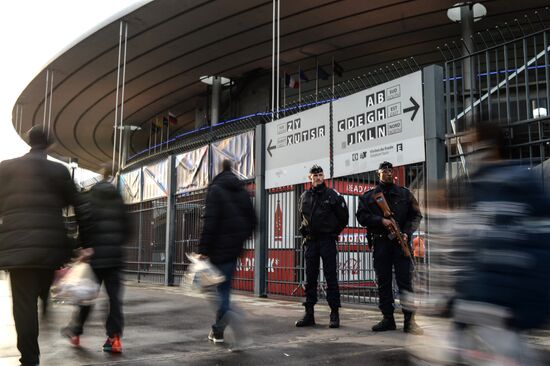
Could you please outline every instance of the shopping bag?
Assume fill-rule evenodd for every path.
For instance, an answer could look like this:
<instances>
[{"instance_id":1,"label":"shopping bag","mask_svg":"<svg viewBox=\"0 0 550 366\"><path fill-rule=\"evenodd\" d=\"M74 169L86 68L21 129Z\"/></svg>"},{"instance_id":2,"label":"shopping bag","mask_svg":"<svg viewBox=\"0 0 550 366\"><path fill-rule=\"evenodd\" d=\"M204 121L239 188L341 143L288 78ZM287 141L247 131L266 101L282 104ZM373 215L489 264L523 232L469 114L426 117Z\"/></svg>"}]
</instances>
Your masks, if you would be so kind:
<instances>
[{"instance_id":1,"label":"shopping bag","mask_svg":"<svg viewBox=\"0 0 550 366\"><path fill-rule=\"evenodd\" d=\"M100 286L94 273L89 263L79 262L69 267L56 271L54 282L51 288L51 298L53 302L66 304L79 305L89 305L96 299L99 293Z\"/></svg>"},{"instance_id":2,"label":"shopping bag","mask_svg":"<svg viewBox=\"0 0 550 366\"><path fill-rule=\"evenodd\" d=\"M182 287L191 291L202 292L211 288L225 281L225 276L207 259L200 259L198 254L193 253L185 255L190 260L191 264L184 276L182 283Z\"/></svg>"}]
</instances>

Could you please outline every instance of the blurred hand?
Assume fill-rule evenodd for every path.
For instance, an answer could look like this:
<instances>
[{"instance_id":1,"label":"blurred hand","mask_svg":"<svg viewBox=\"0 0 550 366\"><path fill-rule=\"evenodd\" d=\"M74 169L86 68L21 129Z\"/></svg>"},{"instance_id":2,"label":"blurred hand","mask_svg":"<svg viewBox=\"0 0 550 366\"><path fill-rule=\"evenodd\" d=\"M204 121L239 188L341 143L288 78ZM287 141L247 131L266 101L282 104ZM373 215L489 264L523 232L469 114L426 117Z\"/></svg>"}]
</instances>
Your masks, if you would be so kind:
<instances>
[{"instance_id":1,"label":"blurred hand","mask_svg":"<svg viewBox=\"0 0 550 366\"><path fill-rule=\"evenodd\" d=\"M198 257L198 259L203 260L209 259L207 258L209 257L203 254L199 254Z\"/></svg>"},{"instance_id":2,"label":"blurred hand","mask_svg":"<svg viewBox=\"0 0 550 366\"><path fill-rule=\"evenodd\" d=\"M402 235L405 242L408 242L408 235L405 233L402 234Z\"/></svg>"},{"instance_id":3,"label":"blurred hand","mask_svg":"<svg viewBox=\"0 0 550 366\"><path fill-rule=\"evenodd\" d=\"M392 221L388 219L384 218L382 220L382 224L387 228L389 229L392 225Z\"/></svg>"},{"instance_id":4,"label":"blurred hand","mask_svg":"<svg viewBox=\"0 0 550 366\"><path fill-rule=\"evenodd\" d=\"M84 249L80 249L78 252L78 256L76 259L77 262L89 262L90 258L93 256L94 252L93 248L86 248Z\"/></svg>"}]
</instances>

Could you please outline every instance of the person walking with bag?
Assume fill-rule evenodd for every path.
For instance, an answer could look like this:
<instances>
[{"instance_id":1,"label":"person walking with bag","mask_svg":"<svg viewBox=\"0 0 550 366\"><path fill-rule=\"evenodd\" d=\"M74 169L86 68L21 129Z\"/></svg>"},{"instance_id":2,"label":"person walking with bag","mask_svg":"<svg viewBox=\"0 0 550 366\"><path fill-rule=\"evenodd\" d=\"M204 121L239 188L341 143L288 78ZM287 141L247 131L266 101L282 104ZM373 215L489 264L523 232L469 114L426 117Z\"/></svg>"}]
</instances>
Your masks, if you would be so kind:
<instances>
[{"instance_id":1,"label":"person walking with bag","mask_svg":"<svg viewBox=\"0 0 550 366\"><path fill-rule=\"evenodd\" d=\"M255 212L249 194L245 189L243 184L232 171L232 163L228 160L224 160L222 164L222 172L215 177L208 188L205 211L203 218L204 224L200 239L198 252L202 260L208 258L211 262L225 277L225 281L217 286L218 300L219 302L214 323L208 336L208 340L218 343L224 343L224 331L228 323L227 313L230 309L230 299L231 283L236 266L237 258L241 255L245 242L251 235L255 227L256 221Z\"/></svg>"},{"instance_id":2,"label":"person walking with bag","mask_svg":"<svg viewBox=\"0 0 550 366\"><path fill-rule=\"evenodd\" d=\"M81 260L89 261L99 284L104 284L109 300L109 308L106 323L106 329L107 339L103 346L103 352L122 353L121 337L123 333L124 321L122 306L122 290L121 273L124 263L123 258L124 246L130 234L130 221L122 197L111 182L111 169L107 166L103 166L103 180L92 187L89 191L82 194L79 199L79 209L81 213L80 236L83 247ZM83 332L84 325L92 309L92 305L81 305L75 311L69 325L61 330L62 335L68 338L71 344L76 346L80 345L80 336Z\"/></svg>"},{"instance_id":3,"label":"person walking with bag","mask_svg":"<svg viewBox=\"0 0 550 366\"><path fill-rule=\"evenodd\" d=\"M47 293L51 285L54 272L70 259L73 248L69 240L62 213L64 208L75 205L76 189L68 169L61 164L48 160L46 150L53 142L41 125L28 130L27 137L31 149L29 153L18 158L1 161L0 167L0 269L9 270L12 291L13 313L17 335L17 347L21 354L20 361L22 365L38 365L40 353L38 342L38 297Z\"/></svg>"}]
</instances>

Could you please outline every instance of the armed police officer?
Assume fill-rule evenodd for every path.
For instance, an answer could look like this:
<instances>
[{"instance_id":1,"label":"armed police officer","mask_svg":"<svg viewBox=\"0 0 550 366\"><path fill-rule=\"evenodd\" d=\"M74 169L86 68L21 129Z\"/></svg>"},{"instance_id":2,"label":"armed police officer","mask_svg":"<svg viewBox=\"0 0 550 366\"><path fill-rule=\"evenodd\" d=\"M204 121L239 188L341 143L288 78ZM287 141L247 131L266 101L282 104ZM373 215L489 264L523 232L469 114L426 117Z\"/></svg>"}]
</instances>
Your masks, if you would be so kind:
<instances>
[{"instance_id":1,"label":"armed police officer","mask_svg":"<svg viewBox=\"0 0 550 366\"><path fill-rule=\"evenodd\" d=\"M323 169L315 164L310 170L309 179L311 183L311 188L304 192L300 198L299 209L301 219L300 232L304 238L306 269L306 285L305 289L306 297L304 317L294 324L298 327L310 326L315 325L314 312L314 306L317 301L317 289L320 264L320 257L323 261L323 271L327 286L327 301L331 309L329 328L338 328L340 323L339 318L340 296L337 275L337 236L347 225L349 218L349 212L344 198L335 191L325 186Z\"/></svg>"},{"instance_id":2,"label":"armed police officer","mask_svg":"<svg viewBox=\"0 0 550 366\"><path fill-rule=\"evenodd\" d=\"M358 222L367 228L370 245L374 247L373 262L377 278L379 295L379 307L383 315L383 319L371 329L376 332L396 329L394 317L394 301L392 289L392 266L395 271L395 275L400 294L407 292L412 293L412 275L414 267L410 253L412 251L410 246L412 233L416 231L422 218L418 203L412 193L407 189L393 183L393 165L388 162L382 162L378 170L379 183L375 188L368 191L360 197L358 210L356 214ZM421 328L415 323L413 310L403 307L404 321L404 332L414 334L422 334ZM389 217L385 217L379 204L381 200L385 200L388 205L395 223L400 233L395 231L395 227ZM401 234L405 245L403 249L399 244L396 234ZM408 257L405 252L404 248L408 248ZM384 194L381 199L380 193Z\"/></svg>"}]
</instances>

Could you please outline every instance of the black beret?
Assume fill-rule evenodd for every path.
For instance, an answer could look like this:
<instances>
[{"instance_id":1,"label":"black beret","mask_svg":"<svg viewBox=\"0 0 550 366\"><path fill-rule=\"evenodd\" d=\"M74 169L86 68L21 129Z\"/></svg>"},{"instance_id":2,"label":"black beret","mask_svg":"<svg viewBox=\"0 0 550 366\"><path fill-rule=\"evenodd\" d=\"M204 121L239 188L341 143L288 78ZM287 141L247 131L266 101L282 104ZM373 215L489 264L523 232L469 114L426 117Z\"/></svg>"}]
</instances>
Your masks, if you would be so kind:
<instances>
[{"instance_id":1,"label":"black beret","mask_svg":"<svg viewBox=\"0 0 550 366\"><path fill-rule=\"evenodd\" d=\"M323 168L316 164L310 168L309 174L317 174L323 172Z\"/></svg>"},{"instance_id":2,"label":"black beret","mask_svg":"<svg viewBox=\"0 0 550 366\"><path fill-rule=\"evenodd\" d=\"M389 162L385 161L380 164L378 169L381 170L379 169L393 168L393 165Z\"/></svg>"}]
</instances>

